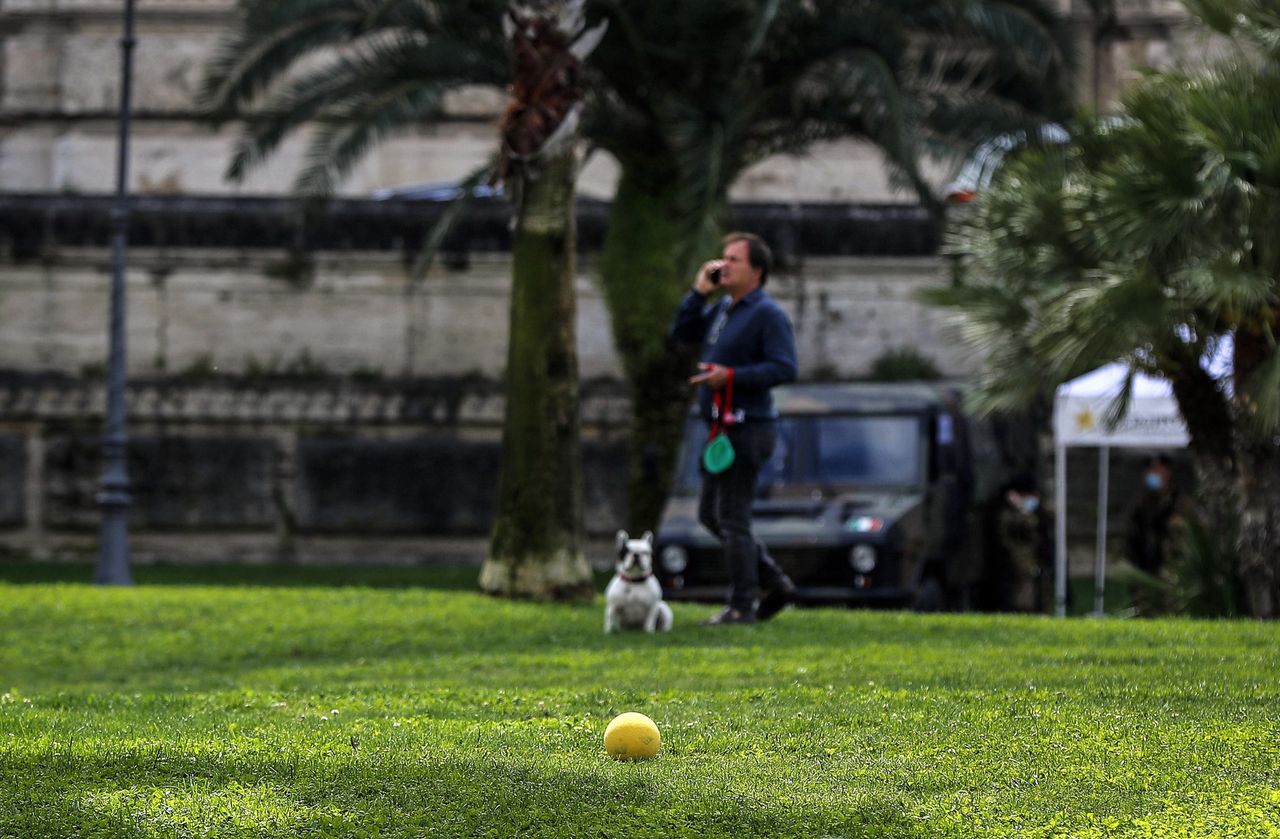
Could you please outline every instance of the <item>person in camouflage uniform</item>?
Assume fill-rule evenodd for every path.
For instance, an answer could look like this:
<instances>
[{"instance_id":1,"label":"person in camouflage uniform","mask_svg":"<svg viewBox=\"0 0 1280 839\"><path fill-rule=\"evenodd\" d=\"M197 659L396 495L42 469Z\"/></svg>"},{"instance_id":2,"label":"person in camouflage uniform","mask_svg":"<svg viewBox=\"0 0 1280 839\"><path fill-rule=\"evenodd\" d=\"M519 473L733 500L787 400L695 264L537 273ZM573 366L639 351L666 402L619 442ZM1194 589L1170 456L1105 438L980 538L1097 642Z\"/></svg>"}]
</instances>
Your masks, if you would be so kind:
<instances>
[{"instance_id":1,"label":"person in camouflage uniform","mask_svg":"<svg viewBox=\"0 0 1280 839\"><path fill-rule=\"evenodd\" d=\"M1169 550L1171 526L1176 519L1179 503L1179 493L1173 482L1170 458L1164 455L1155 455L1146 462L1143 475L1144 489L1131 514L1128 536L1129 556L1135 565L1149 574L1158 576L1164 568Z\"/></svg>"},{"instance_id":2,"label":"person in camouflage uniform","mask_svg":"<svg viewBox=\"0 0 1280 839\"><path fill-rule=\"evenodd\" d=\"M995 500L995 508L988 521L989 537L987 554L988 582L994 596L992 605L999 609L1027 612L1040 612L1045 608L1046 594L1051 578L1048 556L1050 548L1048 518L1040 503L1040 494L1033 479L1028 476L1020 476L1007 483Z\"/></svg>"}]
</instances>

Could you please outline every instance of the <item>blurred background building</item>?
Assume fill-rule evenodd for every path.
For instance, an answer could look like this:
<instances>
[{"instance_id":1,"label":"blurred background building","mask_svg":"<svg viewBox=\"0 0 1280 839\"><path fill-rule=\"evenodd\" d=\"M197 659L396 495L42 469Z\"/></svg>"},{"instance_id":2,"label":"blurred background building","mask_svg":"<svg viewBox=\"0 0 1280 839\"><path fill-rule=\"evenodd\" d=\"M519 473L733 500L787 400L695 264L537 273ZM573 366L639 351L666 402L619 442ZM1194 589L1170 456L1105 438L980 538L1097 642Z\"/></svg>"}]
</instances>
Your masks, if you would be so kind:
<instances>
[{"instance_id":1,"label":"blurred background building","mask_svg":"<svg viewBox=\"0 0 1280 839\"><path fill-rule=\"evenodd\" d=\"M492 91L472 90L454 97L448 124L387 142L367 156L323 218L309 216L286 197L304 149L298 138L237 186L223 180L236 129L212 130L200 122L194 104L202 73L236 7L232 0L139 0L131 172L134 205L128 277L131 456L139 557L344 558L359 548L365 558L412 558L427 540L485 532L499 436L509 277L505 210L499 201L479 203L423 284L406 283L406 267L438 205L382 195L381 190L457 180L491 153L501 101ZM108 211L115 170L121 7L119 0L0 0L0 547L20 555L77 556L92 553L110 267ZM892 189L875 150L859 142L821 144L805 157L775 157L757 166L737 182L735 222L768 236L783 262L771 289L794 315L804 378L857 378L886 352L911 349L949 376L963 376L975 363L947 336L939 316L914 299L917 289L949 281L936 226L910 195ZM606 155L592 157L580 181L579 343L587 462L588 529L607 534L620 523L625 503L617 470L626 441L626 393L592 265L617 171ZM1206 47L1179 3L1162 0L1119 2L1114 23L1101 28L1080 0L1060 0L1080 37L1082 102L1104 111L1135 73L1200 61ZM940 189L955 173L935 165L930 172Z\"/></svg>"}]
</instances>

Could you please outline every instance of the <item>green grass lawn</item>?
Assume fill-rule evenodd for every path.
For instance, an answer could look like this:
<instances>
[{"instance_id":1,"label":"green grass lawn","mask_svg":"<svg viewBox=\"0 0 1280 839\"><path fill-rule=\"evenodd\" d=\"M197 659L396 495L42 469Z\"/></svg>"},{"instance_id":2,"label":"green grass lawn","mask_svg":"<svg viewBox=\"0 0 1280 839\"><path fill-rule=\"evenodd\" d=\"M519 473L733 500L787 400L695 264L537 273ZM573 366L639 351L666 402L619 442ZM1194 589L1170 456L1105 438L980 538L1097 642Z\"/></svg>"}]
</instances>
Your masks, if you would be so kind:
<instances>
[{"instance_id":1,"label":"green grass lawn","mask_svg":"<svg viewBox=\"0 0 1280 839\"><path fill-rule=\"evenodd\" d=\"M963 615L932 616L832 609L789 610L765 626L713 628L695 626L711 607L677 604L673 633L604 637L601 607L504 602L466 591L464 573L418 571L411 588L371 574L375 587L332 576L326 585L285 585L269 574L248 586L147 584L124 590L51 582L0 582L0 837L589 836L898 836L1141 837L1280 836L1280 625L1247 622L1133 621ZM610 718L627 709L649 714L662 729L663 751L648 763L620 763L605 756L601 737Z\"/></svg>"}]
</instances>

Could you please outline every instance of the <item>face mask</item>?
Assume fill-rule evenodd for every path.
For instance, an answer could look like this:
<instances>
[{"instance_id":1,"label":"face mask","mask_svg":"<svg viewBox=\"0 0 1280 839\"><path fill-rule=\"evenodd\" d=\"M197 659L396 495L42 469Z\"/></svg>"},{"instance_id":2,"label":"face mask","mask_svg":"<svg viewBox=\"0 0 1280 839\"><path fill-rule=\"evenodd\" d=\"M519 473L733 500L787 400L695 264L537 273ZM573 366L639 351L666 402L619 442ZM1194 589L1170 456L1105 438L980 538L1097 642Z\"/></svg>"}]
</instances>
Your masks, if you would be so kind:
<instances>
[{"instance_id":1,"label":"face mask","mask_svg":"<svg viewBox=\"0 0 1280 839\"><path fill-rule=\"evenodd\" d=\"M1033 513L1039 508L1039 499L1033 496L1027 496L1022 503L1022 508L1024 513Z\"/></svg>"},{"instance_id":2,"label":"face mask","mask_svg":"<svg viewBox=\"0 0 1280 839\"><path fill-rule=\"evenodd\" d=\"M1154 472L1149 472L1145 474L1145 483L1148 488L1152 490L1158 490L1164 487L1165 481L1162 475Z\"/></svg>"}]
</instances>

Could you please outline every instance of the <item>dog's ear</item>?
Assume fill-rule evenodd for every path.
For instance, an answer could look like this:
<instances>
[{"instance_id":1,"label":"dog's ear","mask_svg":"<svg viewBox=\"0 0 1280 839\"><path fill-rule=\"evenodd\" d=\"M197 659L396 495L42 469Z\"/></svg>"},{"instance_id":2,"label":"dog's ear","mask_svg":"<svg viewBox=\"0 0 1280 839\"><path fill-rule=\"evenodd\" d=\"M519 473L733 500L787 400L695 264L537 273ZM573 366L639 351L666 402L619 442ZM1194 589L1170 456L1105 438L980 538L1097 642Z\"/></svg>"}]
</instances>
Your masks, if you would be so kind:
<instances>
[{"instance_id":1,"label":"dog's ear","mask_svg":"<svg viewBox=\"0 0 1280 839\"><path fill-rule=\"evenodd\" d=\"M654 537L653 533L650 531L645 531L641 538L645 542L652 548Z\"/></svg>"},{"instance_id":2,"label":"dog's ear","mask_svg":"<svg viewBox=\"0 0 1280 839\"><path fill-rule=\"evenodd\" d=\"M627 532L624 530L618 530L616 538L616 547L620 549L624 548L629 538Z\"/></svg>"}]
</instances>

